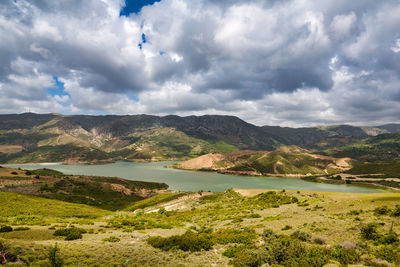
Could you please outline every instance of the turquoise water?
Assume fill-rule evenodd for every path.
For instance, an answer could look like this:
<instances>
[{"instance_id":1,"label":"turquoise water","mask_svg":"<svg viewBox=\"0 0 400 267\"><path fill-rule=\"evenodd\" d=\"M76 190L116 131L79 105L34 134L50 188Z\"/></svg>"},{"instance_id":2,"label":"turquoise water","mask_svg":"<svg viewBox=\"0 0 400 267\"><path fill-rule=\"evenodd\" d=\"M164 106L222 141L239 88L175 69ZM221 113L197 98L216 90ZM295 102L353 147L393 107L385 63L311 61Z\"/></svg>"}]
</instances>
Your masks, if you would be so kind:
<instances>
[{"instance_id":1,"label":"turquoise water","mask_svg":"<svg viewBox=\"0 0 400 267\"><path fill-rule=\"evenodd\" d=\"M258 177L240 176L226 175L210 172L202 172L178 170L164 167L174 162L161 162L147 163L125 162L120 162L97 165L32 165L27 164L15 165L8 165L11 167L20 167L24 169L31 169L46 168L58 170L66 174L75 174L105 176L121 177L125 179L154 182L163 182L169 185L169 189L173 190L188 191L197 191L201 190L219 192L229 188L264 189L279 189L317 191L336 192L369 193L373 193L382 192L377 190L349 185L337 185L307 182L299 179L291 178Z\"/></svg>"}]
</instances>

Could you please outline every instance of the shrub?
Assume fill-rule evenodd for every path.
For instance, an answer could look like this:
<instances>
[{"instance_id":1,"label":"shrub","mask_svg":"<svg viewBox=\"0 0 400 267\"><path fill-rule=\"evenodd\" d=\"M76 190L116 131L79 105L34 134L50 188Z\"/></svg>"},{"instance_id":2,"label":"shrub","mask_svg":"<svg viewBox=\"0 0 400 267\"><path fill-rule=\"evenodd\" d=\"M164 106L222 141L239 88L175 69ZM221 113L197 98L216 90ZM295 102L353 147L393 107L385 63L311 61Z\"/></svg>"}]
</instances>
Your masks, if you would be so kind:
<instances>
[{"instance_id":1,"label":"shrub","mask_svg":"<svg viewBox=\"0 0 400 267\"><path fill-rule=\"evenodd\" d=\"M213 246L213 242L208 237L206 234L196 234L188 230L185 234L181 235L176 235L169 237L165 238L157 236L148 238L147 241L150 245L156 248L166 251L173 249L179 249L185 251L192 251L190 252L205 250L209 250Z\"/></svg>"},{"instance_id":2,"label":"shrub","mask_svg":"<svg viewBox=\"0 0 400 267\"><path fill-rule=\"evenodd\" d=\"M252 267L261 266L264 261L265 261L264 256L264 255L261 251L253 249L246 248L244 249L237 250L234 257L232 258L231 263L234 267L248 266Z\"/></svg>"},{"instance_id":3,"label":"shrub","mask_svg":"<svg viewBox=\"0 0 400 267\"><path fill-rule=\"evenodd\" d=\"M71 231L65 238L65 240L69 241L72 240L81 239L82 237L82 233L77 231Z\"/></svg>"},{"instance_id":4,"label":"shrub","mask_svg":"<svg viewBox=\"0 0 400 267\"><path fill-rule=\"evenodd\" d=\"M72 240L81 239L82 237L82 233L86 233L86 230L85 230L81 228L73 227L68 227L70 228L65 228L57 229L54 233L55 236L65 236L65 240Z\"/></svg>"},{"instance_id":5,"label":"shrub","mask_svg":"<svg viewBox=\"0 0 400 267\"><path fill-rule=\"evenodd\" d=\"M309 241L311 238L310 234L297 230L290 235L293 238L300 239L298 240L305 241Z\"/></svg>"},{"instance_id":6,"label":"shrub","mask_svg":"<svg viewBox=\"0 0 400 267\"><path fill-rule=\"evenodd\" d=\"M392 244L399 241L398 235L396 233L392 232L388 233L384 235L382 235L379 239L379 243L384 244Z\"/></svg>"},{"instance_id":7,"label":"shrub","mask_svg":"<svg viewBox=\"0 0 400 267\"><path fill-rule=\"evenodd\" d=\"M262 236L265 238L269 238L277 235L273 232L274 231L268 228L267 228L265 229L264 230Z\"/></svg>"},{"instance_id":8,"label":"shrub","mask_svg":"<svg viewBox=\"0 0 400 267\"><path fill-rule=\"evenodd\" d=\"M375 251L374 255L378 258L383 259L396 264L398 264L394 266L398 266L399 263L400 265L400 253L398 249L398 246L390 245L383 245L385 246L381 246L378 250Z\"/></svg>"},{"instance_id":9,"label":"shrub","mask_svg":"<svg viewBox=\"0 0 400 267\"><path fill-rule=\"evenodd\" d=\"M400 215L400 205L396 205L396 207L393 211L391 215L392 216L399 217Z\"/></svg>"},{"instance_id":10,"label":"shrub","mask_svg":"<svg viewBox=\"0 0 400 267\"><path fill-rule=\"evenodd\" d=\"M331 252L331 256L336 260L340 262L341 264L346 265L360 261L360 254L354 249L346 249L342 247L338 246L336 246Z\"/></svg>"},{"instance_id":11,"label":"shrub","mask_svg":"<svg viewBox=\"0 0 400 267\"><path fill-rule=\"evenodd\" d=\"M359 215L364 211L361 209L359 210L351 210L349 213L349 215Z\"/></svg>"},{"instance_id":12,"label":"shrub","mask_svg":"<svg viewBox=\"0 0 400 267\"><path fill-rule=\"evenodd\" d=\"M374 209L374 214L377 215L384 215L389 214L390 210L387 206L381 206L383 207L378 207Z\"/></svg>"},{"instance_id":13,"label":"shrub","mask_svg":"<svg viewBox=\"0 0 400 267\"><path fill-rule=\"evenodd\" d=\"M378 238L378 236L379 236L377 232L378 224L374 223L369 223L369 224L362 226L361 231L361 237L366 240L374 240Z\"/></svg>"},{"instance_id":14,"label":"shrub","mask_svg":"<svg viewBox=\"0 0 400 267\"><path fill-rule=\"evenodd\" d=\"M260 214L256 213L253 213L249 215L248 218L261 218L262 216Z\"/></svg>"},{"instance_id":15,"label":"shrub","mask_svg":"<svg viewBox=\"0 0 400 267\"><path fill-rule=\"evenodd\" d=\"M166 209L163 207L161 207L158 211L159 214L165 214L166 213Z\"/></svg>"},{"instance_id":16,"label":"shrub","mask_svg":"<svg viewBox=\"0 0 400 267\"><path fill-rule=\"evenodd\" d=\"M13 230L16 231L21 231L30 230L30 228L28 227L17 227Z\"/></svg>"},{"instance_id":17,"label":"shrub","mask_svg":"<svg viewBox=\"0 0 400 267\"><path fill-rule=\"evenodd\" d=\"M288 225L285 226L280 230L284 231L292 229L292 227Z\"/></svg>"},{"instance_id":18,"label":"shrub","mask_svg":"<svg viewBox=\"0 0 400 267\"><path fill-rule=\"evenodd\" d=\"M325 244L326 241L325 238L321 237L315 237L312 239L313 243L321 245Z\"/></svg>"},{"instance_id":19,"label":"shrub","mask_svg":"<svg viewBox=\"0 0 400 267\"><path fill-rule=\"evenodd\" d=\"M14 229L10 226L4 225L6 226L1 226L0 228L0 232L12 232L13 230Z\"/></svg>"},{"instance_id":20,"label":"shrub","mask_svg":"<svg viewBox=\"0 0 400 267\"><path fill-rule=\"evenodd\" d=\"M236 256L238 252L247 248L247 246L243 245L238 246L236 245L232 247L231 247L224 251L223 255L229 258L231 258L235 257L235 254Z\"/></svg>"},{"instance_id":21,"label":"shrub","mask_svg":"<svg viewBox=\"0 0 400 267\"><path fill-rule=\"evenodd\" d=\"M112 243L116 242L119 242L120 240L120 238L113 236L109 236L111 237L105 238L101 241L110 242L114 242Z\"/></svg>"}]
</instances>

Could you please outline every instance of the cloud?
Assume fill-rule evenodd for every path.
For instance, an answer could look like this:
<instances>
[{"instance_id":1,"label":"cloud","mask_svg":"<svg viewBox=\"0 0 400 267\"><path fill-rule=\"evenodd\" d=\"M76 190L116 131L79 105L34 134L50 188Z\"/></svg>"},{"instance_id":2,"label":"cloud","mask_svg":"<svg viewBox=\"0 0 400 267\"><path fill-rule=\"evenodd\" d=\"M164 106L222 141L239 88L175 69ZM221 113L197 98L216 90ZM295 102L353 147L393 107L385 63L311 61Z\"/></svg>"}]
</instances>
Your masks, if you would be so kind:
<instances>
[{"instance_id":1,"label":"cloud","mask_svg":"<svg viewBox=\"0 0 400 267\"><path fill-rule=\"evenodd\" d=\"M394 107L399 105L400 63L399 43L400 5L396 0L381 2L369 0L338 1L330 0L322 2L297 0L273 1L208 1L163 0L143 7L136 13L120 15L126 3L122 0L56 1L41 1L7 0L0 3L0 93L0 112L22 112L27 105L39 112L85 113L98 114L110 113L129 114L141 113L186 115L211 113L236 115L258 124L274 124L295 126L340 123L371 124L399 121L400 111ZM64 82L65 94L51 96L48 90L55 82L53 76Z\"/></svg>"}]
</instances>

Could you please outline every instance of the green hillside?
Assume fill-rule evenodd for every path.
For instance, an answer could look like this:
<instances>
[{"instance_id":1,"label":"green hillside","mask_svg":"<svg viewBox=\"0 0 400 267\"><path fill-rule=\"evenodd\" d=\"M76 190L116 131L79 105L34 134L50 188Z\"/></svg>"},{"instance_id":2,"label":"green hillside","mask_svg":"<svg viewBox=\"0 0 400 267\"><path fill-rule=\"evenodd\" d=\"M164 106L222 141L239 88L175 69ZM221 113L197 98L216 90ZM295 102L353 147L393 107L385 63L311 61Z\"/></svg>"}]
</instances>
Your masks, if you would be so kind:
<instances>
[{"instance_id":1,"label":"green hillside","mask_svg":"<svg viewBox=\"0 0 400 267\"><path fill-rule=\"evenodd\" d=\"M309 174L316 175L324 175L337 173L349 167L348 159L340 159L311 153L310 151L294 146L285 146L270 152L260 151L240 151L227 154L218 155L218 159L212 159L215 161L212 166L206 165L214 155L210 155L207 160L207 155L176 164L175 168L201 170L212 170L224 173L240 174L259 175L305 175Z\"/></svg>"},{"instance_id":2,"label":"green hillside","mask_svg":"<svg viewBox=\"0 0 400 267\"><path fill-rule=\"evenodd\" d=\"M108 210L121 210L128 206L130 206L135 202L157 194L161 190L165 190L169 187L164 183L133 181L115 177L84 176L82 175L65 175L57 171L47 169L43 169L28 171L5 168L0 168L0 191L20 193L52 199L62 200L67 202L84 204Z\"/></svg>"},{"instance_id":3,"label":"green hillside","mask_svg":"<svg viewBox=\"0 0 400 267\"><path fill-rule=\"evenodd\" d=\"M227 190L221 193L188 194L171 202L161 202L157 200L172 198L170 194L150 202L157 206L143 206L141 210L118 212L113 213L89 206L11 193L0 193L0 201L6 205L2 210L0 226L0 247L7 261L5 266L205 266L353 266L396 266L400 265L399 226L397 221L400 215L399 193L363 194L257 190Z\"/></svg>"},{"instance_id":4,"label":"green hillside","mask_svg":"<svg viewBox=\"0 0 400 267\"><path fill-rule=\"evenodd\" d=\"M57 222L58 223L72 221L78 221L82 219L93 219L108 215L110 212L106 210L81 204L70 203L62 201L27 195L11 192L0 192L0 199L1 207L0 222L4 224L6 223L27 225L32 224L45 224Z\"/></svg>"},{"instance_id":5,"label":"green hillside","mask_svg":"<svg viewBox=\"0 0 400 267\"><path fill-rule=\"evenodd\" d=\"M400 159L400 133L393 133L391 134L383 134L376 136L367 138L357 142L343 146L328 150L326 152L331 155L337 157L349 157L363 161L377 161L392 160L396 160Z\"/></svg>"},{"instance_id":6,"label":"green hillside","mask_svg":"<svg viewBox=\"0 0 400 267\"><path fill-rule=\"evenodd\" d=\"M89 163L108 162L118 160L143 160L148 161L186 159L209 153L227 153L238 150L266 150L270 151L285 145L293 145L319 152L323 150L328 154L338 157L352 156L365 159L373 159L381 156L392 159L398 155L398 135L394 133L399 128L397 124L379 126L375 127L359 127L347 125L326 126L322 127L293 128L274 126L257 126L246 122L236 117L212 115L180 117L171 115L162 117L146 115L118 116L113 115L101 116L42 114L25 113L17 114L0 115L0 163L15 163L57 161L66 161L70 163Z\"/></svg>"}]
</instances>

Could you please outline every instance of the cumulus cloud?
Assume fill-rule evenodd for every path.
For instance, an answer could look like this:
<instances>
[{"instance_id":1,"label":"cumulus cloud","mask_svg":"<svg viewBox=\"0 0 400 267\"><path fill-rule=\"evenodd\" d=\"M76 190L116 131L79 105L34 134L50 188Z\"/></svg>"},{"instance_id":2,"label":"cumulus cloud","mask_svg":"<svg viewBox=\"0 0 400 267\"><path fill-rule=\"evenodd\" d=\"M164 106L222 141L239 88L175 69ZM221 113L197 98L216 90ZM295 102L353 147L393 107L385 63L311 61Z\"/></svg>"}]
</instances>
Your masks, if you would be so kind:
<instances>
[{"instance_id":1,"label":"cumulus cloud","mask_svg":"<svg viewBox=\"0 0 400 267\"><path fill-rule=\"evenodd\" d=\"M97 114L112 113L127 114L145 113L158 114L199 115L208 113L235 115L258 124L276 124L290 126L343 123L372 124L399 122L400 112L396 107L400 101L400 31L400 3L396 0L385 1L359 0L349 2L344 0L312 1L295 0L275 1L271 0L255 1L208 1L163 0L143 7L139 13L133 13L128 16L119 16L125 3L121 0L57 1L39 0L35 1L17 0L5 0L0 3L0 108L1 113L26 111L26 107L38 112L86 113ZM63 85L60 92L50 93L49 88L58 87L57 78Z\"/></svg>"}]
</instances>

